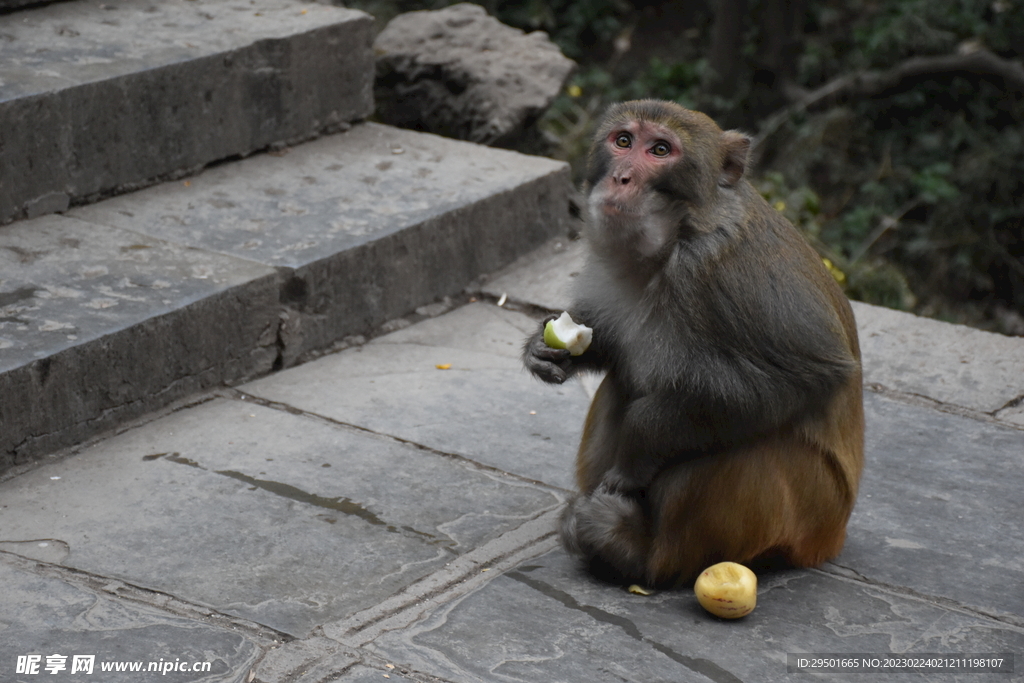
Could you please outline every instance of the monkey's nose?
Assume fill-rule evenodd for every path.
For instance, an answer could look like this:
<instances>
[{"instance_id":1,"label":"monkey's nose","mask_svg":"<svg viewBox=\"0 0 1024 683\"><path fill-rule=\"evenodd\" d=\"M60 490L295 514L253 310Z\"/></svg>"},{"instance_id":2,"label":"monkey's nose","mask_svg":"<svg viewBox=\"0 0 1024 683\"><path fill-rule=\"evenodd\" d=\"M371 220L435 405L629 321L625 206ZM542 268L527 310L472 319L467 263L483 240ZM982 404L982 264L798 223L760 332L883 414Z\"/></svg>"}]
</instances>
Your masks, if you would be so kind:
<instances>
[{"instance_id":1,"label":"monkey's nose","mask_svg":"<svg viewBox=\"0 0 1024 683\"><path fill-rule=\"evenodd\" d=\"M630 182L630 176L627 174L619 174L615 176L615 179L618 184L625 185Z\"/></svg>"}]
</instances>

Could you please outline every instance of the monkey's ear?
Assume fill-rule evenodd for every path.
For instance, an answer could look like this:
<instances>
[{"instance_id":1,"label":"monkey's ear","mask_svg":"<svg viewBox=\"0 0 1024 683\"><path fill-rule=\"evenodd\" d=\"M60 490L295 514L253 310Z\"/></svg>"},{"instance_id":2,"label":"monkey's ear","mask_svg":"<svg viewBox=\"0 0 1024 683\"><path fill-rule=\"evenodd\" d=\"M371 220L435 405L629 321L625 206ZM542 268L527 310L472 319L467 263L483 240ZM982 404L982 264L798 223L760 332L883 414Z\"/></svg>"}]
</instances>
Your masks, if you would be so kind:
<instances>
[{"instance_id":1,"label":"monkey's ear","mask_svg":"<svg viewBox=\"0 0 1024 683\"><path fill-rule=\"evenodd\" d=\"M722 143L725 154L723 166L719 181L720 185L731 188L743 175L747 165L751 142L748 136L736 130L730 130L722 133Z\"/></svg>"}]
</instances>

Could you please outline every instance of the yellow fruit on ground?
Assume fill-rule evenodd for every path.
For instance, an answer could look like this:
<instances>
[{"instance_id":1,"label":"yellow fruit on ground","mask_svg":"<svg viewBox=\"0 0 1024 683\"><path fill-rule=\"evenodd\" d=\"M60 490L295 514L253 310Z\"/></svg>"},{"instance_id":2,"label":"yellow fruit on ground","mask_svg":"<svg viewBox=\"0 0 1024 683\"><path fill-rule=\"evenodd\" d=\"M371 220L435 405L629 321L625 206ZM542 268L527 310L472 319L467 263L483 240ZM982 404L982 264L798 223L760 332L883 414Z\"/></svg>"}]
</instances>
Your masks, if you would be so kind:
<instances>
[{"instance_id":1,"label":"yellow fruit on ground","mask_svg":"<svg viewBox=\"0 0 1024 683\"><path fill-rule=\"evenodd\" d=\"M721 618L734 619L747 615L755 608L757 595L757 576L748 568L735 562L721 562L705 569L698 578L694 586L694 591L701 606L710 613Z\"/></svg>"}]
</instances>

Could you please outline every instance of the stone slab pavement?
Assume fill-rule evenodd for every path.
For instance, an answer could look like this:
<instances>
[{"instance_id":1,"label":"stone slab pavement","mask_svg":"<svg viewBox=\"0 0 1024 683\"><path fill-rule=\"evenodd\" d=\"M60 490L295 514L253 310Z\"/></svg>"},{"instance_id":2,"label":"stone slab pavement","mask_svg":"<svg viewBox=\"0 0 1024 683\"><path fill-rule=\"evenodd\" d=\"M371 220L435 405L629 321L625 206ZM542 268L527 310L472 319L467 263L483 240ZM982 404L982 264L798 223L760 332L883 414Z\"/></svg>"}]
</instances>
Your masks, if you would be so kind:
<instances>
[{"instance_id":1,"label":"stone slab pavement","mask_svg":"<svg viewBox=\"0 0 1024 683\"><path fill-rule=\"evenodd\" d=\"M555 681L1020 681L1024 678L1024 431L1015 420L1024 386L1024 342L857 305L865 350L868 465L841 557L819 568L762 574L756 611L734 623L708 616L687 589L642 597L588 578L557 546L553 525L571 485L572 458L593 383L548 387L531 379L519 368L519 344L544 309L562 309L580 258L576 244L549 245L476 287L473 298L431 308L420 322L391 321L373 340L245 384L199 395L91 443L8 473L0 484L0 681L180 682ZM983 654L1003 661L1001 672L792 673L790 656L846 652L867 657ZM72 671L76 656L93 656L93 675Z\"/></svg>"}]
</instances>

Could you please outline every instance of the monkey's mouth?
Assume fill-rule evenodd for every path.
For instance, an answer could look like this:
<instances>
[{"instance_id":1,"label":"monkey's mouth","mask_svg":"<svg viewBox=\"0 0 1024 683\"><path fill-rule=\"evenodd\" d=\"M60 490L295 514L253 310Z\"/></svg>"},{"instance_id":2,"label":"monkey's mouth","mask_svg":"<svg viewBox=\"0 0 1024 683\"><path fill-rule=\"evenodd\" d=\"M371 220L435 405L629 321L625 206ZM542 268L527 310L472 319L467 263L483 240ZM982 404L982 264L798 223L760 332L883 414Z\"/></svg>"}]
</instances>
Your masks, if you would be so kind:
<instances>
[{"instance_id":1,"label":"monkey's mouth","mask_svg":"<svg viewBox=\"0 0 1024 683\"><path fill-rule=\"evenodd\" d=\"M610 216L624 215L635 216L639 216L643 214L641 207L631 204L624 203L609 199L605 199L601 204L601 208L604 214Z\"/></svg>"}]
</instances>

